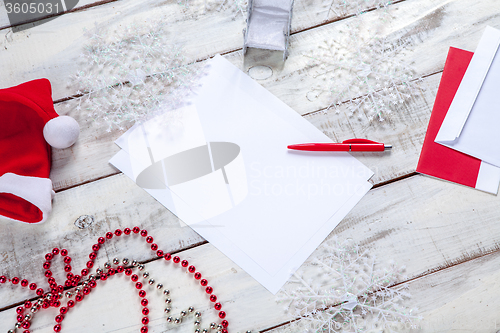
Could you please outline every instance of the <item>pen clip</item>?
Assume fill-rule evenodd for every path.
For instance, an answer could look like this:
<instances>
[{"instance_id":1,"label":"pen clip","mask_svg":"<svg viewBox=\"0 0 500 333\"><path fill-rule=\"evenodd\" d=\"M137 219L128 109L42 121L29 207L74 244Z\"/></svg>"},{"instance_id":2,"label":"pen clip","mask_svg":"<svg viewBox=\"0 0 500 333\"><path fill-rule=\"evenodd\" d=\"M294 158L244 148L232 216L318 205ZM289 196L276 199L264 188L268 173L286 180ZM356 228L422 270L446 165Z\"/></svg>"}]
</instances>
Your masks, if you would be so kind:
<instances>
[{"instance_id":1,"label":"pen clip","mask_svg":"<svg viewBox=\"0 0 500 333\"><path fill-rule=\"evenodd\" d=\"M355 139L351 139L343 141L342 143L347 144L379 144L381 143L377 142L371 140L359 138L353 138Z\"/></svg>"}]
</instances>

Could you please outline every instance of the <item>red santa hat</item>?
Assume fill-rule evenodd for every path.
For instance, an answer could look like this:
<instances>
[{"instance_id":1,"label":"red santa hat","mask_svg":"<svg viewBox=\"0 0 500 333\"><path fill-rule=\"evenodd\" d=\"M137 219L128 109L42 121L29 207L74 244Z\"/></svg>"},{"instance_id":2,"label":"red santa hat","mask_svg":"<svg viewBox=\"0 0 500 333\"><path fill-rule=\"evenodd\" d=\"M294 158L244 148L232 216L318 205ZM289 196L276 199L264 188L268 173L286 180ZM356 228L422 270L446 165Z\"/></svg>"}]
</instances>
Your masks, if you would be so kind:
<instances>
[{"instance_id":1,"label":"red santa hat","mask_svg":"<svg viewBox=\"0 0 500 333\"><path fill-rule=\"evenodd\" d=\"M77 140L79 133L78 123L72 117L60 116L55 112L51 95L51 86L47 78L24 83L17 86L5 89L0 89L0 216L11 220L32 223L45 222L51 210L51 203L54 193L51 180L49 179L51 159L51 146L55 148L65 148L70 146Z\"/></svg>"}]
</instances>

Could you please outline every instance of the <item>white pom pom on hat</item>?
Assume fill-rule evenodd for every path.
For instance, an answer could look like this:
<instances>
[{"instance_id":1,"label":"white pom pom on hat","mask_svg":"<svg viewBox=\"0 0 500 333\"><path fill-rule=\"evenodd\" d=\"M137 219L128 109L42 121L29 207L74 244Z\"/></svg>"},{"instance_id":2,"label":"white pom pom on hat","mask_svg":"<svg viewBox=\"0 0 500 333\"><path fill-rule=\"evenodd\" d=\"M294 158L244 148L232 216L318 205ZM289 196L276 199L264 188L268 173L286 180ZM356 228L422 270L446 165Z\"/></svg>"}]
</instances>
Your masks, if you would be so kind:
<instances>
[{"instance_id":1,"label":"white pom pom on hat","mask_svg":"<svg viewBox=\"0 0 500 333\"><path fill-rule=\"evenodd\" d=\"M79 134L79 126L75 119L71 117L67 116L57 116L59 117L53 118L46 123L43 129L43 133L44 137L48 144L55 148L62 149L67 148L71 146L75 143L78 138Z\"/></svg>"}]
</instances>

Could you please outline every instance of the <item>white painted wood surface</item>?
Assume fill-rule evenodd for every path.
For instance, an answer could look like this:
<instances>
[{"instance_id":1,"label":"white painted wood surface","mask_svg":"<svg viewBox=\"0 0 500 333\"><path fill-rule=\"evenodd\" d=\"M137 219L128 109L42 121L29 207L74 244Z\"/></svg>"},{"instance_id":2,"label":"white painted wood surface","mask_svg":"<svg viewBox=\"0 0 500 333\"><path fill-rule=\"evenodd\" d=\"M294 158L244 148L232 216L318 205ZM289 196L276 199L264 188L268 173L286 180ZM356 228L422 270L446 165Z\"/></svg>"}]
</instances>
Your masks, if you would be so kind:
<instances>
[{"instance_id":1,"label":"white painted wood surface","mask_svg":"<svg viewBox=\"0 0 500 333\"><path fill-rule=\"evenodd\" d=\"M14 7L6 7L4 1L0 1L0 29L5 28L12 26L8 14L14 12ZM100 5L106 2L115 1L119 0L79 0L76 6L72 9L67 8L68 11L75 11ZM40 17L44 17L49 16L56 13L57 7L51 8L53 7L44 6L46 7L40 7L37 11L40 15ZM24 13L30 10L27 6L24 10L21 6L18 10ZM59 8L61 13L63 11L63 7L61 5ZM22 2L12 2L15 3L19 3L22 7ZM24 22L15 22L17 25ZM43 2L37 2L36 4L45 3ZM23 3L28 3L27 1Z\"/></svg>"},{"instance_id":2,"label":"white painted wood surface","mask_svg":"<svg viewBox=\"0 0 500 333\"><path fill-rule=\"evenodd\" d=\"M413 297L406 302L409 307L418 307L423 318L420 332L441 332L459 330L466 332L496 332L500 325L498 270L499 250L498 197L453 184L414 174L448 47L453 46L473 50L486 26L500 27L499 1L445 0L407 0L361 15L362 26L369 34L379 34L393 40L404 36L412 39L411 47L398 57L413 64L417 75L425 76L421 91L415 94L383 124L349 118L346 110L321 112L330 102L326 95L310 102L305 95L315 82L304 54L317 48L325 39L334 38L353 20L348 10L325 21L329 1L296 0L295 4L290 56L282 70L260 83L333 139L340 141L357 135L394 144L394 149L389 155L361 154L355 156L375 171L374 184L387 184L373 189L332 233L338 237L351 238L375 254L381 263L394 260L407 266L408 284ZM45 253L54 247L69 249L74 269L82 269L92 244L107 231L137 225L147 229L165 251L178 251L208 277L228 314L231 331L264 330L285 323L288 318L272 295L188 227L182 226L179 220L132 182L106 163L117 150L113 142L122 132L105 133L105 128L92 123L86 114L66 109L63 102L56 105L57 111L75 116L82 128L81 137L73 148L53 152L52 178L58 192L53 203L53 214L45 224L32 226L0 221L0 275L24 277L44 287L41 264ZM136 21L166 17L171 23L173 41L183 45L189 60L201 60L222 52L232 63L240 67L243 61L241 51L244 17L230 9L205 11L203 1L193 1L187 9L176 2L121 0L68 14L40 26L15 34L6 29L0 30L0 87L6 87L39 77L47 77L52 81L55 99L61 99L76 93L66 86L67 78L77 70L76 60L85 41L82 29L92 27L96 21L102 27L126 25ZM63 332L138 332L140 317L130 284L122 277L115 277L93 292L63 321ZM184 274L157 260L146 265L152 274L168 281L176 295L173 299L183 306L194 304L208 314L206 295ZM137 239L128 242L114 239L107 243L98 260L101 264L115 257L129 257L144 261L154 258L154 254ZM7 331L15 322L15 305L32 295L18 286L0 285L0 330ZM34 320L31 332L52 332L54 312L46 311ZM150 333L168 330L158 302L152 308ZM73 222L82 215L91 215L94 222L81 230ZM378 32L380 12L386 10L389 16L383 30ZM191 321L187 320L177 331L192 331Z\"/></svg>"}]
</instances>

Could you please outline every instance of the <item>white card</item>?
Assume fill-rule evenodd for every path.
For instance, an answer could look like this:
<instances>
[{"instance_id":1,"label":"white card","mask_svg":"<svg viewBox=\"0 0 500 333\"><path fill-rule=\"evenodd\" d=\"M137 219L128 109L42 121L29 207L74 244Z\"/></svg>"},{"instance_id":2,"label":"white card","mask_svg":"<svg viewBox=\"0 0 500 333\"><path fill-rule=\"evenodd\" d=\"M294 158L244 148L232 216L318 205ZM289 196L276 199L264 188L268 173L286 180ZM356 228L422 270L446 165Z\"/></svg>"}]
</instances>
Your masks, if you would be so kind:
<instances>
[{"instance_id":1,"label":"white card","mask_svg":"<svg viewBox=\"0 0 500 333\"><path fill-rule=\"evenodd\" d=\"M500 43L500 31L487 26L458 89L435 140L436 142L477 158L489 164L488 168L490 183L494 184L496 180L497 186L490 186L496 194L497 188L500 163L500 98L498 86L500 86L500 55L498 51Z\"/></svg>"}]
</instances>

